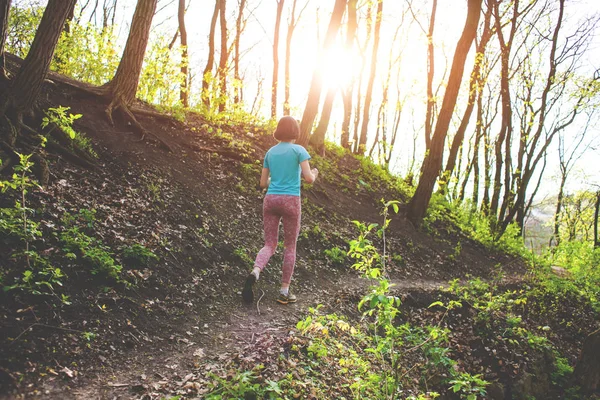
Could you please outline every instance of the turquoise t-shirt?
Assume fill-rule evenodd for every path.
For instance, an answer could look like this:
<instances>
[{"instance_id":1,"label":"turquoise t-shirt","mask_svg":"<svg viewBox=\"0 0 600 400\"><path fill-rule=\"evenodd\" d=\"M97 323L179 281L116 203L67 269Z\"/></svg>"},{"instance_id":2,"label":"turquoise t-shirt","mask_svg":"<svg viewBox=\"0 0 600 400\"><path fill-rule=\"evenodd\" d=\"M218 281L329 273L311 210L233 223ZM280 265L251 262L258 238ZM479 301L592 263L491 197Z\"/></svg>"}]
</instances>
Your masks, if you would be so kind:
<instances>
[{"instance_id":1,"label":"turquoise t-shirt","mask_svg":"<svg viewBox=\"0 0 600 400\"><path fill-rule=\"evenodd\" d=\"M300 163L311 158L305 148L300 145L288 142L281 142L274 146L266 153L263 166L269 169L271 178L271 182L267 190L267 194L287 195L300 196L300 188L301 170Z\"/></svg>"}]
</instances>

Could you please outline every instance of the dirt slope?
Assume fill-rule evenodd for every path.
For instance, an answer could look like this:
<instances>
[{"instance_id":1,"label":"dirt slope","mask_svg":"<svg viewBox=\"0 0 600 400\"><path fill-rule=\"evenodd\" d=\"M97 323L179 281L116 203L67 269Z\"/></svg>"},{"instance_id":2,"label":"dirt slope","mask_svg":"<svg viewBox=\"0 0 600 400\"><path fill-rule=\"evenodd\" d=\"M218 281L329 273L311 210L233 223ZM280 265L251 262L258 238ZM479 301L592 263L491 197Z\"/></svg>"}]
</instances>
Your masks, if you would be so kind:
<instances>
[{"instance_id":1,"label":"dirt slope","mask_svg":"<svg viewBox=\"0 0 600 400\"><path fill-rule=\"evenodd\" d=\"M190 367L206 364L218 369L218 363L251 346L277 353L270 344L279 343L309 307L324 303L328 309L355 312L352 301L365 287L346 262L332 263L322 252L337 246L342 249L356 233L351 221L380 222L380 199L402 198L402 194L387 186L380 176L349 155L339 158L333 152L315 163L323 172L317 184L304 189L303 220L293 287L301 300L293 306L283 307L275 303L280 273L281 253L275 255L257 287L258 305L243 306L238 291L262 242L261 217L262 193L256 188L263 154L274 142L268 133L251 126L209 123L197 116L190 116L187 123L150 116L140 116L141 124L173 147L171 153L128 132L127 126L109 126L101 102L57 79L49 83L40 108L60 105L71 107L71 112L83 114L74 127L91 138L98 156L98 169L87 169L50 153L51 171L50 185L31 197L48 238L36 246L61 265L68 276L65 290L71 297L71 305L57 305L46 298L3 295L0 311L0 398L11 398L38 394L45 398L140 398L145 393L168 393L185 384ZM388 251L395 256L391 273L400 293L434 290L452 278L463 278L468 274L485 277L492 276L500 264L509 278L523 273L523 264L500 254L491 254L479 245L442 227L430 234L416 230L399 214L390 225ZM61 228L64 213L77 214L80 209L96 210L91 230L114 251L126 244L140 243L154 251L161 259L142 268L126 266L124 275L134 286L111 285L89 276L82 265L66 260L52 231ZM1 262L7 262L8 248L0 248ZM453 254L459 241L462 249L458 256ZM93 333L93 339L83 337L82 333ZM39 117L29 123L39 127Z\"/></svg>"}]
</instances>

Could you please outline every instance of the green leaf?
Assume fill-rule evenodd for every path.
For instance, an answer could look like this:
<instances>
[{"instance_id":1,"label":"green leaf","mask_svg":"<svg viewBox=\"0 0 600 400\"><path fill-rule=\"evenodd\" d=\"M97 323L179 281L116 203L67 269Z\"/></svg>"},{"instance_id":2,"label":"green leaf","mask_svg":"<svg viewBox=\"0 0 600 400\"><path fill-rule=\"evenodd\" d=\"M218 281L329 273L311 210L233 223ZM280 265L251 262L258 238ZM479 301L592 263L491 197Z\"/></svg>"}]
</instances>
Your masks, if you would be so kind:
<instances>
[{"instance_id":1,"label":"green leaf","mask_svg":"<svg viewBox=\"0 0 600 400\"><path fill-rule=\"evenodd\" d=\"M428 306L428 308L431 308L437 306L444 307L443 303L441 301L437 301L433 303Z\"/></svg>"}]
</instances>

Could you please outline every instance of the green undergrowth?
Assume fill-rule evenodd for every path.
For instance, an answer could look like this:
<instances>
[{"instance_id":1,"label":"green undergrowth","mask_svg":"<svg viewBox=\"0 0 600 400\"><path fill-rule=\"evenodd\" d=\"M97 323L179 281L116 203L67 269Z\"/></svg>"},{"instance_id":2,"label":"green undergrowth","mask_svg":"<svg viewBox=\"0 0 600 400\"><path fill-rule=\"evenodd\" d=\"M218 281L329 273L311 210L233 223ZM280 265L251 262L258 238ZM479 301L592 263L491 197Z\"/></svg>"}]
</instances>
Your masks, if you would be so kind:
<instances>
[{"instance_id":1,"label":"green undergrowth","mask_svg":"<svg viewBox=\"0 0 600 400\"><path fill-rule=\"evenodd\" d=\"M123 264L133 268L145 266L158 259L154 253L139 243L130 244L115 250L105 243L96 230L96 210L83 208L73 212L65 211L61 218L60 224L42 223L44 216L44 209L30 207L30 197L32 192L40 189L32 175L33 163L30 155L20 155L20 162L11 178L0 182L0 188L6 199L12 199L12 204L6 201L0 208L0 233L3 247L9 250L7 261L0 266L0 285L8 296L30 295L48 297L55 300L55 304L71 305L70 292L77 288L71 287L70 274L75 273L77 282L86 276L99 287L104 287L117 284L132 284L124 277Z\"/></svg>"},{"instance_id":2,"label":"green undergrowth","mask_svg":"<svg viewBox=\"0 0 600 400\"><path fill-rule=\"evenodd\" d=\"M257 398L280 399L311 398L360 399L431 399L452 394L456 398L471 400L485 399L491 386L500 387L516 379L536 363L543 362L549 385L547 389L553 393L575 393L577 389L568 387L573 369L573 357L557 346L557 337L584 333L573 331L582 321L566 321L564 315L569 309L560 308L559 304L589 310L581 318L589 317L593 301L575 291L563 290L570 284L537 277L517 286L501 284L503 276L501 270L490 282L474 277L462 283L457 279L450 282L448 288L437 292L436 298L425 309L415 310L415 305L404 305L394 293L386 271L390 257L385 246L385 237L391 214L398 211L398 201L383 203L382 224L366 224L356 221L357 237L349 242L349 250L344 254L336 247L324 252L331 263L345 257L353 261L352 267L373 283L357 304L359 317L324 312L323 306L310 308L307 315L300 319L283 345L283 350L267 370L259 360L255 367L231 366L228 376L213 375L208 398ZM375 240L384 245L376 248Z\"/></svg>"}]
</instances>

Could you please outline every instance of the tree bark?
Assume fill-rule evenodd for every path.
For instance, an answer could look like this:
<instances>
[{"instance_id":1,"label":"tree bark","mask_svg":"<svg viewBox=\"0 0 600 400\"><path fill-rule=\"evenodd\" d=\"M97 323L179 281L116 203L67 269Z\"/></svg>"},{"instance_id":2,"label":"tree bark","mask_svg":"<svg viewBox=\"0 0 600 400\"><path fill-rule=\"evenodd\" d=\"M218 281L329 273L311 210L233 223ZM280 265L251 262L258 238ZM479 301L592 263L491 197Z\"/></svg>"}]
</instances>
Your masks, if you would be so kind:
<instances>
[{"instance_id":1,"label":"tree bark","mask_svg":"<svg viewBox=\"0 0 600 400\"><path fill-rule=\"evenodd\" d=\"M224 112L226 107L227 95L227 63L228 57L227 36L226 13L226 0L219 0L220 26L220 37L221 41L220 46L220 55L218 75L219 79L221 100L219 103L219 113Z\"/></svg>"},{"instance_id":2,"label":"tree bark","mask_svg":"<svg viewBox=\"0 0 600 400\"><path fill-rule=\"evenodd\" d=\"M332 87L328 89L324 102L319 121L314 133L311 135L309 143L315 148L318 154L324 154L324 147L325 137L329 124L335 96L337 92L338 88Z\"/></svg>"},{"instance_id":3,"label":"tree bark","mask_svg":"<svg viewBox=\"0 0 600 400\"><path fill-rule=\"evenodd\" d=\"M202 97L206 108L209 109L211 104L211 96L209 92L210 84L213 79L212 72L214 64L215 40L216 23L219 14L220 0L215 0L215 7L214 9L210 27L208 44L209 46L207 63L203 73L202 90Z\"/></svg>"},{"instance_id":4,"label":"tree bark","mask_svg":"<svg viewBox=\"0 0 600 400\"><path fill-rule=\"evenodd\" d=\"M586 394L589 394L600 391L600 329L588 335L583 344L583 347L573 373L574 380Z\"/></svg>"},{"instance_id":5,"label":"tree bark","mask_svg":"<svg viewBox=\"0 0 600 400\"><path fill-rule=\"evenodd\" d=\"M279 41L281 18L284 4L284 0L277 0L277 7L275 25L274 31L273 48L273 72L272 76L271 99L271 118L275 118L277 111L277 103L279 68Z\"/></svg>"},{"instance_id":6,"label":"tree bark","mask_svg":"<svg viewBox=\"0 0 600 400\"><path fill-rule=\"evenodd\" d=\"M19 114L30 109L40 93L41 87L47 73L59 38L62 32L66 18L72 11L77 0L50 0L47 5L34 39L29 51L23 63L12 84L9 97L12 101L12 106Z\"/></svg>"},{"instance_id":7,"label":"tree bark","mask_svg":"<svg viewBox=\"0 0 600 400\"><path fill-rule=\"evenodd\" d=\"M425 122L425 132L426 150L430 149L432 131L434 118L433 111L436 101L433 92L433 80L435 72L435 52L433 38L437 6L437 0L433 0L429 26L427 34L428 45L427 50L427 102Z\"/></svg>"},{"instance_id":8,"label":"tree bark","mask_svg":"<svg viewBox=\"0 0 600 400\"><path fill-rule=\"evenodd\" d=\"M331 47L339 29L346 5L347 0L336 0L327 31L323 48L318 57L317 66L313 72L313 74L306 104L300 125L300 136L297 142L305 147L308 143L310 133L318 110L322 87L322 77L321 73L323 60L323 54L327 52Z\"/></svg>"},{"instance_id":9,"label":"tree bark","mask_svg":"<svg viewBox=\"0 0 600 400\"><path fill-rule=\"evenodd\" d=\"M594 217L594 248L600 248L599 224L600 204L600 192L599 190L596 194L595 208Z\"/></svg>"},{"instance_id":10,"label":"tree bark","mask_svg":"<svg viewBox=\"0 0 600 400\"><path fill-rule=\"evenodd\" d=\"M359 140L358 153L364 155L366 148L370 109L372 99L372 95L377 66L377 55L379 46L382 15L383 9L383 0L378 0L377 7L375 24L374 39L369 77L363 110L363 115L361 131Z\"/></svg>"},{"instance_id":11,"label":"tree bark","mask_svg":"<svg viewBox=\"0 0 600 400\"><path fill-rule=\"evenodd\" d=\"M481 67L484 60L484 54L488 43L492 36L492 30L490 24L492 7L490 4L485 12L484 23L484 28L481 39L477 45L476 56L475 62L470 76L469 93L467 107L461 120L461 123L453 139L445 169L445 173L449 178L455 167L458 151L463 142L465 133L469 124L477 99L481 92L484 82L481 75Z\"/></svg>"},{"instance_id":12,"label":"tree bark","mask_svg":"<svg viewBox=\"0 0 600 400\"><path fill-rule=\"evenodd\" d=\"M152 21L157 5L157 0L138 0L137 6L133 16L131 27L125 47L124 52L115 75L111 81L104 85L103 89L106 95L112 99L109 110L115 107L124 106L129 107L135 99L150 31Z\"/></svg>"},{"instance_id":13,"label":"tree bark","mask_svg":"<svg viewBox=\"0 0 600 400\"><path fill-rule=\"evenodd\" d=\"M188 68L189 63L187 37L187 33L185 23L185 0L179 0L178 19L181 47L181 75L180 96L180 100L184 108L188 108L189 106Z\"/></svg>"},{"instance_id":14,"label":"tree bark","mask_svg":"<svg viewBox=\"0 0 600 400\"><path fill-rule=\"evenodd\" d=\"M473 41L476 35L482 7L482 0L468 0L468 11L463 31L457 44L447 85L439 115L433 135L430 148L424 159L418 186L408 206L408 218L414 225L419 226L423 219L431 197L435 183L442 166L442 158L447 131L454 111L464 71L465 62Z\"/></svg>"},{"instance_id":15,"label":"tree bark","mask_svg":"<svg viewBox=\"0 0 600 400\"><path fill-rule=\"evenodd\" d=\"M241 0L239 4L238 16L236 20L236 27L234 45L234 54L233 58L234 70L234 78L236 82L236 86L234 96L234 103L239 104L242 100L242 95L240 69L240 45L241 35L243 28L243 13L245 9L246 0Z\"/></svg>"},{"instance_id":16,"label":"tree bark","mask_svg":"<svg viewBox=\"0 0 600 400\"><path fill-rule=\"evenodd\" d=\"M350 125L352 114L352 96L354 85L354 81L351 81L342 93L343 101L344 113L340 143L341 146L348 149L350 146ZM356 36L357 26L357 0L349 0L347 6L348 17L345 47L346 51L348 51L354 47L354 41Z\"/></svg>"},{"instance_id":17,"label":"tree bark","mask_svg":"<svg viewBox=\"0 0 600 400\"><path fill-rule=\"evenodd\" d=\"M502 146L506 140L506 146L510 151L510 137L512 130L512 114L509 81L510 80L509 71L510 56L517 25L519 1L515 0L513 4L513 14L511 24L511 28L508 40L505 39L502 30L502 15L499 9L500 2L495 0L493 5L494 9L496 30L501 52L501 70L500 87L502 110L502 117L500 129L495 145L495 165L494 188L490 208L490 214L496 216L498 212L499 202L502 185L501 179L503 165L510 168L510 152L505 154L506 160L502 157ZM510 192L509 187L505 187L505 192L508 196Z\"/></svg>"},{"instance_id":18,"label":"tree bark","mask_svg":"<svg viewBox=\"0 0 600 400\"><path fill-rule=\"evenodd\" d=\"M5 47L8 28L9 13L11 5L11 0L0 0L0 80L4 79L8 79L8 75L5 68Z\"/></svg>"}]
</instances>

